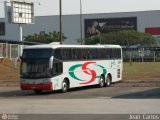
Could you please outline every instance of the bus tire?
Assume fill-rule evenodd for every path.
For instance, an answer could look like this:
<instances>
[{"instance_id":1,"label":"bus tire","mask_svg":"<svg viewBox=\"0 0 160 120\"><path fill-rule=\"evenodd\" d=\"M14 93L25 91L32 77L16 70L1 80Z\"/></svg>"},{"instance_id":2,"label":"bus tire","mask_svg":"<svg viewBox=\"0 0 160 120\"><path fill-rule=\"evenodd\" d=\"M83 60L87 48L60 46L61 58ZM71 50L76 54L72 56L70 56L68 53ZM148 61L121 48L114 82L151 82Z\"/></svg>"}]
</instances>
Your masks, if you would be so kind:
<instances>
[{"instance_id":1,"label":"bus tire","mask_svg":"<svg viewBox=\"0 0 160 120\"><path fill-rule=\"evenodd\" d=\"M107 75L106 82L106 87L109 87L111 84L111 75Z\"/></svg>"},{"instance_id":2,"label":"bus tire","mask_svg":"<svg viewBox=\"0 0 160 120\"><path fill-rule=\"evenodd\" d=\"M104 87L105 83L105 78L102 76L100 76L99 82L99 86L100 88Z\"/></svg>"},{"instance_id":3,"label":"bus tire","mask_svg":"<svg viewBox=\"0 0 160 120\"><path fill-rule=\"evenodd\" d=\"M33 91L37 94L41 94L42 92L42 90L35 90Z\"/></svg>"},{"instance_id":4,"label":"bus tire","mask_svg":"<svg viewBox=\"0 0 160 120\"><path fill-rule=\"evenodd\" d=\"M64 80L62 83L62 87L61 91L62 93L66 93L68 91L69 87L69 82L68 84L67 80Z\"/></svg>"}]
</instances>

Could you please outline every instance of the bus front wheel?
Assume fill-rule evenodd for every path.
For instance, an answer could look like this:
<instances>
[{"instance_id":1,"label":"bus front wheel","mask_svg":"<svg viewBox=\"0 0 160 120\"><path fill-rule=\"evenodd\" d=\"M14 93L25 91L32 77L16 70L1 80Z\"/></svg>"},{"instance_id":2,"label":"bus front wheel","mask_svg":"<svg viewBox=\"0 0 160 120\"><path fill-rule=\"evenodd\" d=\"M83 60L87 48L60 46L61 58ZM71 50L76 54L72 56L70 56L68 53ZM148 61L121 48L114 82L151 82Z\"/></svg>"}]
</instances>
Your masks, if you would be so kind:
<instances>
[{"instance_id":1,"label":"bus front wheel","mask_svg":"<svg viewBox=\"0 0 160 120\"><path fill-rule=\"evenodd\" d=\"M67 81L68 80L64 80L62 84L62 87L61 92L64 93L68 91L69 85Z\"/></svg>"}]
</instances>

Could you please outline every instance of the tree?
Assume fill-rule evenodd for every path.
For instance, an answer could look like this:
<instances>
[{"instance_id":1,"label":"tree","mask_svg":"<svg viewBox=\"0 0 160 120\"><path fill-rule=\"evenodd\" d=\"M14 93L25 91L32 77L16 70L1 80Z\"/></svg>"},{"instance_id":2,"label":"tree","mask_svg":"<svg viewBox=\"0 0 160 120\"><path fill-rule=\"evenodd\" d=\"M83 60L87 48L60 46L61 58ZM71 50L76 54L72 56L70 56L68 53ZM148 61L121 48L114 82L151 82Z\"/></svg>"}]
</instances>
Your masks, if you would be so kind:
<instances>
[{"instance_id":1,"label":"tree","mask_svg":"<svg viewBox=\"0 0 160 120\"><path fill-rule=\"evenodd\" d=\"M145 46L149 46L155 43L155 38L152 36L148 34L140 32L138 32L134 30L122 30L124 31L115 32L107 33L99 35L93 36L89 38L87 38L85 42L87 43L85 44L94 44L98 43L105 44L118 44L122 46L126 46L128 48L129 46L136 45L141 44L139 45Z\"/></svg>"},{"instance_id":2,"label":"tree","mask_svg":"<svg viewBox=\"0 0 160 120\"><path fill-rule=\"evenodd\" d=\"M48 43L55 42L59 42L59 40L60 32L52 31L54 32L50 32L47 34L39 34L29 35L24 37L24 41L33 42ZM63 33L62 36L63 40L67 38L65 37Z\"/></svg>"}]
</instances>

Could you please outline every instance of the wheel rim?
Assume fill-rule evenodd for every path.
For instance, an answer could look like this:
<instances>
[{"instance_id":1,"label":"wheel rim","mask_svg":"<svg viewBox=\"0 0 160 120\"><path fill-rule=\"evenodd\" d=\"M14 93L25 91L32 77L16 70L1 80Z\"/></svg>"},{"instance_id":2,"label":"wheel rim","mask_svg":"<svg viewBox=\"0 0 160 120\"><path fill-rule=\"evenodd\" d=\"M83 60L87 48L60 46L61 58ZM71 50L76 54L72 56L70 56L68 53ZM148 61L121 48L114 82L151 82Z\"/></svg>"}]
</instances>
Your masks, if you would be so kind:
<instances>
[{"instance_id":1,"label":"wheel rim","mask_svg":"<svg viewBox=\"0 0 160 120\"><path fill-rule=\"evenodd\" d=\"M63 82L63 91L67 91L67 86L66 82Z\"/></svg>"},{"instance_id":2,"label":"wheel rim","mask_svg":"<svg viewBox=\"0 0 160 120\"><path fill-rule=\"evenodd\" d=\"M104 85L104 80L101 76L100 81L100 87L103 87Z\"/></svg>"},{"instance_id":3,"label":"wheel rim","mask_svg":"<svg viewBox=\"0 0 160 120\"><path fill-rule=\"evenodd\" d=\"M107 80L107 85L108 87L111 83L111 81L108 75Z\"/></svg>"}]
</instances>

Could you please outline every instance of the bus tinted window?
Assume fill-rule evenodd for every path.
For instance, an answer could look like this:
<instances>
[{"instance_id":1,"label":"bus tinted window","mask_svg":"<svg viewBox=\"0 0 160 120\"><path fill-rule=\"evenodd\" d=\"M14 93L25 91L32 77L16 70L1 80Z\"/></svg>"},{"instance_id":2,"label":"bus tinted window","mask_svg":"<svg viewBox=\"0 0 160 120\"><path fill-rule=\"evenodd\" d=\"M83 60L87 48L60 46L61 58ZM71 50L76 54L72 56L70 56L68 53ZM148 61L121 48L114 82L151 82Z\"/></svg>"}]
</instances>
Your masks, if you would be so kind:
<instances>
[{"instance_id":1,"label":"bus tinted window","mask_svg":"<svg viewBox=\"0 0 160 120\"><path fill-rule=\"evenodd\" d=\"M23 58L50 58L52 55L52 49L25 49L23 53L22 59Z\"/></svg>"},{"instance_id":2,"label":"bus tinted window","mask_svg":"<svg viewBox=\"0 0 160 120\"><path fill-rule=\"evenodd\" d=\"M54 54L54 58L61 60L62 60L62 49L55 49Z\"/></svg>"},{"instance_id":3,"label":"bus tinted window","mask_svg":"<svg viewBox=\"0 0 160 120\"><path fill-rule=\"evenodd\" d=\"M67 48L69 49L66 48L64 49L63 50L63 60L72 60L72 49Z\"/></svg>"},{"instance_id":4,"label":"bus tinted window","mask_svg":"<svg viewBox=\"0 0 160 120\"><path fill-rule=\"evenodd\" d=\"M68 61L72 60L70 61L79 60L89 60L104 59L120 59L121 57L121 49L115 48L99 48L101 49L95 48L81 48L83 49L79 48L62 48L64 49L59 49L55 50L54 54L55 58L65 60L63 61Z\"/></svg>"}]
</instances>

